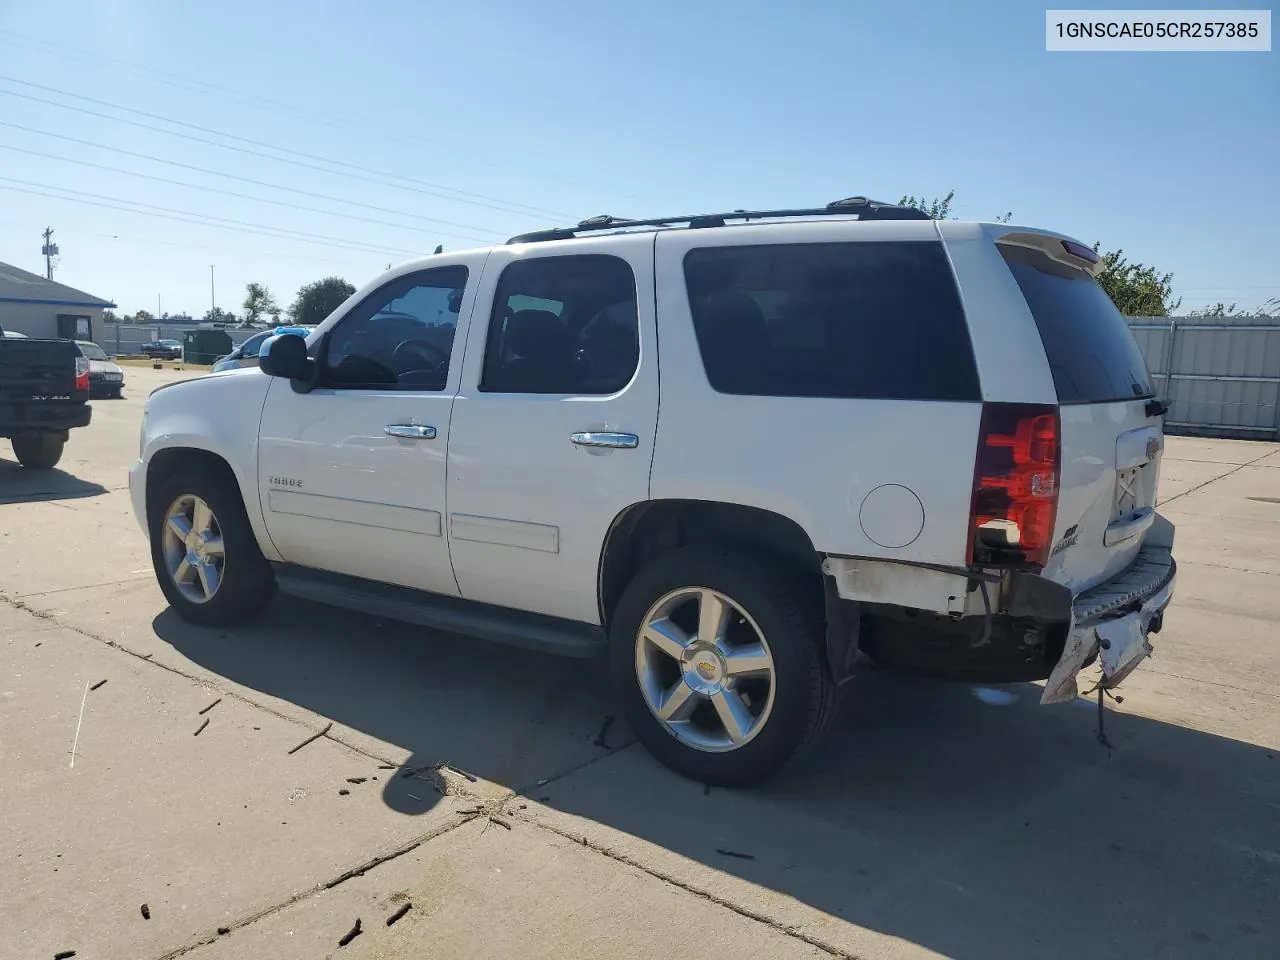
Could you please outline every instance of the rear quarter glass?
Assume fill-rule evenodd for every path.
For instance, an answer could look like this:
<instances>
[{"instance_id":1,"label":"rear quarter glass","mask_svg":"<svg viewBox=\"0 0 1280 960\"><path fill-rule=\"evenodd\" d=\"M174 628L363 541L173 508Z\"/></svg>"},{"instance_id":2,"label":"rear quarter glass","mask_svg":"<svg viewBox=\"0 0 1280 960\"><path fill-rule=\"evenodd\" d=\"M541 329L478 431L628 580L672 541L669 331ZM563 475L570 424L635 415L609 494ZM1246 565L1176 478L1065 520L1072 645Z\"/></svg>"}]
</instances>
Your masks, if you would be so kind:
<instances>
[{"instance_id":1,"label":"rear quarter glass","mask_svg":"<svg viewBox=\"0 0 1280 960\"><path fill-rule=\"evenodd\" d=\"M736 395L978 402L982 398L968 327L950 264L940 241L897 240L696 247L684 256L684 271L696 337L707 378L716 392Z\"/></svg>"},{"instance_id":2,"label":"rear quarter glass","mask_svg":"<svg viewBox=\"0 0 1280 960\"><path fill-rule=\"evenodd\" d=\"M1060 404L1095 404L1147 398L1155 395L1147 365L1125 320L1098 282L1082 271L1053 260L1041 251L1010 245L999 245L1000 252L1026 301L1041 338Z\"/></svg>"}]
</instances>

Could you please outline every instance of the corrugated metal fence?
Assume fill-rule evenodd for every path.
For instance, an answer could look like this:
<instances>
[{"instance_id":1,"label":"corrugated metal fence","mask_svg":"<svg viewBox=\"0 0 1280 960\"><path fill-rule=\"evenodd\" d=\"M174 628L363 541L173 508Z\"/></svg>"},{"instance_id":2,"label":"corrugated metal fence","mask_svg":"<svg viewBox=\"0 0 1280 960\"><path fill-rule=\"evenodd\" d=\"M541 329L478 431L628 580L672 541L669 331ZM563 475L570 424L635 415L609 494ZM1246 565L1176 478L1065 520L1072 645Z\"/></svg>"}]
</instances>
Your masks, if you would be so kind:
<instances>
[{"instance_id":1,"label":"corrugated metal fence","mask_svg":"<svg viewBox=\"0 0 1280 960\"><path fill-rule=\"evenodd\" d=\"M1158 394L1171 406L1165 423L1169 433L1275 440L1280 439L1280 319L1273 317L1214 319L1177 317L1128 318L1130 325L1156 383Z\"/></svg>"}]
</instances>

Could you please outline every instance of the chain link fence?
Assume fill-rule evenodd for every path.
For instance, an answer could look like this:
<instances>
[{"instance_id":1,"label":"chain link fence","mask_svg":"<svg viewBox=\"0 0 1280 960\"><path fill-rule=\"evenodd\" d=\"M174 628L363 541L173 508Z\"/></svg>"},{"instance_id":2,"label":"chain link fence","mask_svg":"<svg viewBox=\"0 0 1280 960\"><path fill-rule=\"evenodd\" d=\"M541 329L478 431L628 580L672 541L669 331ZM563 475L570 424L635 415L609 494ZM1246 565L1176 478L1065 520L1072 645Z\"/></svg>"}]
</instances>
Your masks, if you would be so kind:
<instances>
[{"instance_id":1,"label":"chain link fence","mask_svg":"<svg viewBox=\"0 0 1280 960\"><path fill-rule=\"evenodd\" d=\"M181 343L186 332L197 329L196 325L186 324L166 325L162 323L146 325L116 324L104 324L101 347L112 356L131 355L139 355L142 344L156 340L174 340ZM238 345L261 330L245 330L228 328L224 331L230 336L234 344Z\"/></svg>"}]
</instances>

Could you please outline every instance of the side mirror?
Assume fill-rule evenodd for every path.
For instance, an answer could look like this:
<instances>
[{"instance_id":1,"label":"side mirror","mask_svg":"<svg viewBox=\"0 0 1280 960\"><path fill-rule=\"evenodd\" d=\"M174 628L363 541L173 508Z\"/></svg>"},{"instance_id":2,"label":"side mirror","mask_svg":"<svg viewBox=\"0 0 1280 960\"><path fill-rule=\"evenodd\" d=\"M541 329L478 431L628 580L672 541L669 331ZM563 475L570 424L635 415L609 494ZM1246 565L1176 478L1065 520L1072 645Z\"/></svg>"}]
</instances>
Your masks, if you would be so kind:
<instances>
[{"instance_id":1,"label":"side mirror","mask_svg":"<svg viewBox=\"0 0 1280 960\"><path fill-rule=\"evenodd\" d=\"M299 381L310 381L314 364L308 356L306 342L304 338L296 334L282 334L270 338L265 341L259 351L259 366L262 371L270 376Z\"/></svg>"}]
</instances>

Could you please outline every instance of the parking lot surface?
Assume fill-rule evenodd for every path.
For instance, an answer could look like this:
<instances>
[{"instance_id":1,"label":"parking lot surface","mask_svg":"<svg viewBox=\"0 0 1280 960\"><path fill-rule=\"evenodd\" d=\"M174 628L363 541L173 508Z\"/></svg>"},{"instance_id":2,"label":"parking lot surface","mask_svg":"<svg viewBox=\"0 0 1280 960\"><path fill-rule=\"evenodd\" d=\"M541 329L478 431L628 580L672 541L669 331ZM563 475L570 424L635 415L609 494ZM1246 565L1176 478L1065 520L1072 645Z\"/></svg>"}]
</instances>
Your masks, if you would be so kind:
<instances>
[{"instance_id":1,"label":"parking lot surface","mask_svg":"<svg viewBox=\"0 0 1280 960\"><path fill-rule=\"evenodd\" d=\"M714 955L739 958L1272 957L1280 950L1280 444L1169 438L1160 510L1177 524L1178 591L1151 659L1127 681L1106 714L1107 748L1098 743L1094 700L1040 708L1037 685L1003 687L1004 696L865 670L846 688L841 717L825 751L760 790L711 792L664 771L617 722L600 665L546 657L280 598L247 629L196 629L167 612L125 489L147 391L185 373L129 368L125 400L95 402L92 426L74 432L59 471L28 475L0 448L0 905L0 958L40 958L75 949L77 960L177 958L636 957Z\"/></svg>"}]
</instances>

